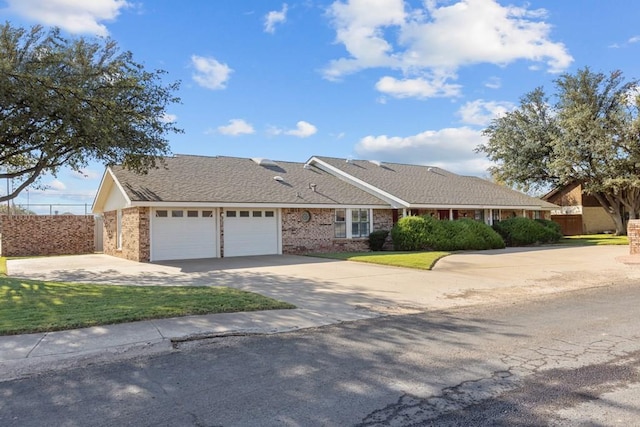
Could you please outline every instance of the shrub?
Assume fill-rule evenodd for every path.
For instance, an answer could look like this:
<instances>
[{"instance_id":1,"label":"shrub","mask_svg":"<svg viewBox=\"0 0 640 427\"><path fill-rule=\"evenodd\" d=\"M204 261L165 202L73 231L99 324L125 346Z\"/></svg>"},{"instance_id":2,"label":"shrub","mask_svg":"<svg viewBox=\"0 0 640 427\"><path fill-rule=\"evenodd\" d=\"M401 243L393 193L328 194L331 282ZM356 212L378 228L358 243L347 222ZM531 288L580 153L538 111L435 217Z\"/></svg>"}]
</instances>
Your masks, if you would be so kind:
<instances>
[{"instance_id":1,"label":"shrub","mask_svg":"<svg viewBox=\"0 0 640 427\"><path fill-rule=\"evenodd\" d=\"M427 223L423 217L413 216L409 216L400 219L392 228L391 233L394 249L401 251L413 251L429 249L427 242L427 236L429 232Z\"/></svg>"},{"instance_id":2,"label":"shrub","mask_svg":"<svg viewBox=\"0 0 640 427\"><path fill-rule=\"evenodd\" d=\"M562 237L560 233L552 229L552 226L546 226L536 220L520 217L512 218L496 223L493 227L502 237L508 246L523 246L548 243L556 242Z\"/></svg>"},{"instance_id":3,"label":"shrub","mask_svg":"<svg viewBox=\"0 0 640 427\"><path fill-rule=\"evenodd\" d=\"M555 221L543 219L536 219L535 221L546 227L559 234L562 234L562 232L560 224L556 223Z\"/></svg>"},{"instance_id":4,"label":"shrub","mask_svg":"<svg viewBox=\"0 0 640 427\"><path fill-rule=\"evenodd\" d=\"M409 217L401 219L391 232L395 250L423 250L428 249L441 251L497 249L506 247L503 239L489 225L469 219L463 219L452 221L443 221L427 216L421 217Z\"/></svg>"},{"instance_id":5,"label":"shrub","mask_svg":"<svg viewBox=\"0 0 640 427\"><path fill-rule=\"evenodd\" d=\"M372 251L381 251L383 248L386 239L389 234L389 230L377 230L370 233L369 238L369 246Z\"/></svg>"}]
</instances>

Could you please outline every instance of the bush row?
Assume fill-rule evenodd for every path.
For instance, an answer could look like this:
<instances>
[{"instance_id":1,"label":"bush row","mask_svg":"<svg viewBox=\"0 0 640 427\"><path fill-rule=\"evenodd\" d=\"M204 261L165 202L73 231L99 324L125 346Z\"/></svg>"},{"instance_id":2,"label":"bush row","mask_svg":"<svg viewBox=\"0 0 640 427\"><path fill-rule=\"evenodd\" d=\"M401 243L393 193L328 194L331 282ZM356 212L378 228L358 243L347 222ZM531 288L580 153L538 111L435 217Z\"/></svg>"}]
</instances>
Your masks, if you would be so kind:
<instances>
[{"instance_id":1,"label":"bush row","mask_svg":"<svg viewBox=\"0 0 640 427\"><path fill-rule=\"evenodd\" d=\"M556 242L562 237L559 225L552 221L546 220L534 220L518 217L498 222L492 226L470 219L461 219L453 221L442 221L429 216L409 216L399 220L397 224L392 228L391 233L394 249L400 251L436 250L441 251L500 249L506 246L523 246ZM375 251L381 251L389 232L385 230L371 232L369 240L370 248Z\"/></svg>"}]
</instances>

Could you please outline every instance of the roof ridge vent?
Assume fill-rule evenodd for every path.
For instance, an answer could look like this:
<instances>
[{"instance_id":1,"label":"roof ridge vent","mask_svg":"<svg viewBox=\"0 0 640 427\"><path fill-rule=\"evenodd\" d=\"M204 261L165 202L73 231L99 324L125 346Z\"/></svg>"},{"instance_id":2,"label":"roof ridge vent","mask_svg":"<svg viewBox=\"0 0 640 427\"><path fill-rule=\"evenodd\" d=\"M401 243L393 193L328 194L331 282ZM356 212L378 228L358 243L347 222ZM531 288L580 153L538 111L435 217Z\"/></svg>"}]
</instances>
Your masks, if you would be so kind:
<instances>
[{"instance_id":1,"label":"roof ridge vent","mask_svg":"<svg viewBox=\"0 0 640 427\"><path fill-rule=\"evenodd\" d=\"M283 182L284 180L285 179L281 176L274 176L273 179L279 182Z\"/></svg>"},{"instance_id":2,"label":"roof ridge vent","mask_svg":"<svg viewBox=\"0 0 640 427\"><path fill-rule=\"evenodd\" d=\"M251 158L252 161L261 166L268 167L276 167L280 166L277 163L270 159L266 158Z\"/></svg>"}]
</instances>

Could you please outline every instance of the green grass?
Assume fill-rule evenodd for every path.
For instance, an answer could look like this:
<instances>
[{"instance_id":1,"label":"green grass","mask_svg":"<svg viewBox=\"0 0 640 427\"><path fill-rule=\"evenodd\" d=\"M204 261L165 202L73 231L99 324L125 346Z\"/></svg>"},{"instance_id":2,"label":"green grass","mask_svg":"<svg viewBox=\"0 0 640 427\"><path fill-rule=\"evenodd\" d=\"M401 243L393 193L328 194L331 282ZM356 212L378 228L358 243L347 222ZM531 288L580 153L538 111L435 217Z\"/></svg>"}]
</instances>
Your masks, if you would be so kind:
<instances>
[{"instance_id":1,"label":"green grass","mask_svg":"<svg viewBox=\"0 0 640 427\"><path fill-rule=\"evenodd\" d=\"M558 243L562 244L580 246L607 245L629 245L628 236L617 236L610 234L595 234L593 235L589 235L567 236L561 239Z\"/></svg>"},{"instance_id":2,"label":"green grass","mask_svg":"<svg viewBox=\"0 0 640 427\"><path fill-rule=\"evenodd\" d=\"M390 266L430 270L438 260L450 254L450 252L431 251L415 252L388 252L371 252L339 253L315 254L312 256L334 259L371 263Z\"/></svg>"},{"instance_id":3,"label":"green grass","mask_svg":"<svg viewBox=\"0 0 640 427\"><path fill-rule=\"evenodd\" d=\"M46 282L11 278L0 276L0 335L28 333L61 330L134 321L191 315L294 308L295 306L257 294L226 287L208 286L192 287L162 286L124 286Z\"/></svg>"}]
</instances>

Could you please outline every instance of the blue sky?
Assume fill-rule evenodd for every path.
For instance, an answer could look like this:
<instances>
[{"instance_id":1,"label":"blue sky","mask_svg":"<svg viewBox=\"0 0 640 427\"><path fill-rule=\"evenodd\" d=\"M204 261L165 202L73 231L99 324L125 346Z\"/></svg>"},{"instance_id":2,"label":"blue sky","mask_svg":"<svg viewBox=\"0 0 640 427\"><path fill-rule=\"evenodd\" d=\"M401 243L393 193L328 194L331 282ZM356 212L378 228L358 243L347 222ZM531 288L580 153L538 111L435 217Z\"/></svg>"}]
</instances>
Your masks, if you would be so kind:
<instances>
[{"instance_id":1,"label":"blue sky","mask_svg":"<svg viewBox=\"0 0 640 427\"><path fill-rule=\"evenodd\" d=\"M640 78L640 5L634 0L547 0L448 0L444 1L360 0L317 1L225 0L0 0L0 18L15 25L58 26L70 36L110 36L147 68L167 70L167 82L180 80L182 104L170 106L168 120L173 120L186 132L169 136L172 153L270 158L275 160L304 161L315 155L434 165L462 174L487 176L488 160L473 150L483 139L481 132L493 117L513 108L523 94L541 85L552 91L552 82L562 72L573 72L585 66L604 73L620 68L627 78ZM56 176L42 179L48 188L29 190L29 203L92 203L105 167L93 163L82 175L64 169ZM27 204L26 192L15 203Z\"/></svg>"}]
</instances>

